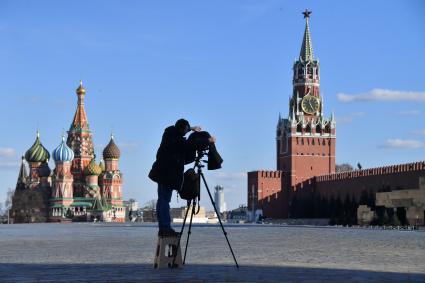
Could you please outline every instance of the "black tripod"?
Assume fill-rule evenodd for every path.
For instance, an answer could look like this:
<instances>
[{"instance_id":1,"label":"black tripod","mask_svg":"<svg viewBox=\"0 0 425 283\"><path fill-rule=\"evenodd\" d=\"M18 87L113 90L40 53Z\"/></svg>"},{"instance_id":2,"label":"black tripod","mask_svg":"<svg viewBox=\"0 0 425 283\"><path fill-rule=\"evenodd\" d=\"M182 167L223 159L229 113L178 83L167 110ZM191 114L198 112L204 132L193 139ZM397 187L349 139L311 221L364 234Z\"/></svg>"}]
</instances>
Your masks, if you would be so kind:
<instances>
[{"instance_id":1,"label":"black tripod","mask_svg":"<svg viewBox=\"0 0 425 283\"><path fill-rule=\"evenodd\" d=\"M219 221L222 230L225 237L231 253L233 257L236 267L239 268L237 261L232 248L228 239L227 234L222 223L221 218L219 212L218 212L207 183L205 179L204 174L202 172L202 168L206 166L201 163L202 159L205 154L205 151L198 151L195 160L195 164L194 168L196 168L198 177L202 178L202 179L207 191L215 212ZM195 215L199 212L199 202L198 205L198 211L196 211L196 207L197 203L196 198L187 201L187 207L185 215L180 233L180 238L177 247L176 251L178 251L180 244L180 240L184 230L189 210L191 210L191 214L190 219L188 232L187 236L185 249L183 261L183 265L185 262L189 240L191 234L191 230L193 217ZM172 267L175 267L176 252L173 259ZM200 181L198 181L198 192L200 192ZM200 199L198 196L198 200Z\"/></svg>"}]
</instances>

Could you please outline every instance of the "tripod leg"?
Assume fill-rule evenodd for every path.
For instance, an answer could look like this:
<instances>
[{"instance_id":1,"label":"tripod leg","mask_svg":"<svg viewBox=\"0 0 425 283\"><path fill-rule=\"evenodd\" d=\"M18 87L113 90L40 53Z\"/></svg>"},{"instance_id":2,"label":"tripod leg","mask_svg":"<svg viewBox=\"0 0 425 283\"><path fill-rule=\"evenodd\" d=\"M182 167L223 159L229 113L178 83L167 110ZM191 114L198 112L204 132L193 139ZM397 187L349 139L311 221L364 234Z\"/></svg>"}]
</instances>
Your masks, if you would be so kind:
<instances>
[{"instance_id":1,"label":"tripod leg","mask_svg":"<svg viewBox=\"0 0 425 283\"><path fill-rule=\"evenodd\" d=\"M180 246L180 241L181 237L183 234L184 229L185 225L189 210L190 204L189 200L187 203L187 209L183 222L179 237L178 245L177 246L176 253L174 255L172 265L171 267L174 268L175 266L175 262L177 255L177 251L179 250Z\"/></svg>"},{"instance_id":2,"label":"tripod leg","mask_svg":"<svg viewBox=\"0 0 425 283\"><path fill-rule=\"evenodd\" d=\"M196 203L197 202L193 201L192 206L192 210L190 220L188 232L188 235L186 241L186 245L184 255L183 261L183 265L185 264L186 254L187 256L187 251L189 240L189 238L191 234L191 230L193 217L195 213L195 209Z\"/></svg>"},{"instance_id":3,"label":"tripod leg","mask_svg":"<svg viewBox=\"0 0 425 283\"><path fill-rule=\"evenodd\" d=\"M232 248L228 239L227 234L222 223L220 215L216 207L215 202L214 202L208 186L203 173L201 171L200 174L201 176L208 193L209 197L214 208L215 212L217 216L221 227L224 235L228 244L230 250L234 260L237 268L239 268L237 261Z\"/></svg>"}]
</instances>

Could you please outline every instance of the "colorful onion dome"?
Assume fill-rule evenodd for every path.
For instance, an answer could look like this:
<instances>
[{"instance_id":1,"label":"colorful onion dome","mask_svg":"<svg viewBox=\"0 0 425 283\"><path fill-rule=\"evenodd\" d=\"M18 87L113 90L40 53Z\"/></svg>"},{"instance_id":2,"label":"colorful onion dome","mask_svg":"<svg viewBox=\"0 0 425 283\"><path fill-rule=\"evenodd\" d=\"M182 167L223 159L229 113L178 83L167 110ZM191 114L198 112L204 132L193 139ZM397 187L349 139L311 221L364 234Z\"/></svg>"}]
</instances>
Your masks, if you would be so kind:
<instances>
[{"instance_id":1,"label":"colorful onion dome","mask_svg":"<svg viewBox=\"0 0 425 283\"><path fill-rule=\"evenodd\" d=\"M81 80L80 79L80 84L78 88L76 89L76 93L79 94L83 94L83 96L86 92L85 87L84 89L83 84Z\"/></svg>"},{"instance_id":2,"label":"colorful onion dome","mask_svg":"<svg viewBox=\"0 0 425 283\"><path fill-rule=\"evenodd\" d=\"M31 147L25 154L25 158L27 162L44 162L50 158L50 155L46 148L41 144L39 137L39 132L37 132L37 136L35 141L34 143Z\"/></svg>"},{"instance_id":3,"label":"colorful onion dome","mask_svg":"<svg viewBox=\"0 0 425 283\"><path fill-rule=\"evenodd\" d=\"M100 167L95 161L95 157L93 157L89 164L85 167L84 172L85 175L96 175L96 176L101 174L102 172L101 168Z\"/></svg>"},{"instance_id":4,"label":"colorful onion dome","mask_svg":"<svg viewBox=\"0 0 425 283\"><path fill-rule=\"evenodd\" d=\"M119 159L120 157L120 151L117 145L115 144L113 135L111 135L111 139L110 141L103 151L103 157L105 160L110 159Z\"/></svg>"},{"instance_id":5,"label":"colorful onion dome","mask_svg":"<svg viewBox=\"0 0 425 283\"><path fill-rule=\"evenodd\" d=\"M62 141L58 147L53 150L52 156L55 162L68 162L72 161L74 157L74 153L72 149L66 145L65 138L66 137L62 136Z\"/></svg>"},{"instance_id":6,"label":"colorful onion dome","mask_svg":"<svg viewBox=\"0 0 425 283\"><path fill-rule=\"evenodd\" d=\"M100 169L101 167L101 169L103 173L106 169L105 164L103 160L104 159L102 159L99 164Z\"/></svg>"},{"instance_id":7,"label":"colorful onion dome","mask_svg":"<svg viewBox=\"0 0 425 283\"><path fill-rule=\"evenodd\" d=\"M51 173L51 169L50 169L48 164L48 160L44 161L46 162L43 162L39 169L39 177L49 177Z\"/></svg>"}]
</instances>

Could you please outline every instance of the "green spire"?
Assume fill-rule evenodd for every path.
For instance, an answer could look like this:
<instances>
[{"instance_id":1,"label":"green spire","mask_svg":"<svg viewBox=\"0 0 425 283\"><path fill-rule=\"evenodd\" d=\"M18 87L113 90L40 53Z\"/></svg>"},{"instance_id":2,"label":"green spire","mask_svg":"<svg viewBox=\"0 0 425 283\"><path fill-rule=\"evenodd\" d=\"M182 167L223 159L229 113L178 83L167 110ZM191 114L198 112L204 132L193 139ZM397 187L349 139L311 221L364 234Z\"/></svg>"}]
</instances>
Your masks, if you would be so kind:
<instances>
[{"instance_id":1,"label":"green spire","mask_svg":"<svg viewBox=\"0 0 425 283\"><path fill-rule=\"evenodd\" d=\"M306 9L303 13L306 20L306 24L305 29L304 36L300 53L300 60L305 62L306 61L313 61L313 51L310 33L309 24L309 20L311 12Z\"/></svg>"}]
</instances>

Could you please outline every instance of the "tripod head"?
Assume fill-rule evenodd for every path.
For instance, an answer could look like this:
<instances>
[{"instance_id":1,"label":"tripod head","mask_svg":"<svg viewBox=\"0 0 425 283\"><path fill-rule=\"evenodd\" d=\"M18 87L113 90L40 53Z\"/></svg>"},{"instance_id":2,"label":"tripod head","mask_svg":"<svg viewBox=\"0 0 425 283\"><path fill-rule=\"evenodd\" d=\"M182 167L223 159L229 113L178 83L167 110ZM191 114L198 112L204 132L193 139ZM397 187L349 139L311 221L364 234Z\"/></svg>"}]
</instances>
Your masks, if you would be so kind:
<instances>
[{"instance_id":1,"label":"tripod head","mask_svg":"<svg viewBox=\"0 0 425 283\"><path fill-rule=\"evenodd\" d=\"M206 150L197 150L196 153L194 168L194 169L196 168L197 169L197 173L201 173L202 172L202 168L206 166L205 165L201 163L208 163L207 160L203 160L204 156L208 154Z\"/></svg>"}]
</instances>

